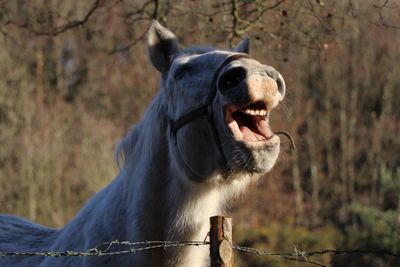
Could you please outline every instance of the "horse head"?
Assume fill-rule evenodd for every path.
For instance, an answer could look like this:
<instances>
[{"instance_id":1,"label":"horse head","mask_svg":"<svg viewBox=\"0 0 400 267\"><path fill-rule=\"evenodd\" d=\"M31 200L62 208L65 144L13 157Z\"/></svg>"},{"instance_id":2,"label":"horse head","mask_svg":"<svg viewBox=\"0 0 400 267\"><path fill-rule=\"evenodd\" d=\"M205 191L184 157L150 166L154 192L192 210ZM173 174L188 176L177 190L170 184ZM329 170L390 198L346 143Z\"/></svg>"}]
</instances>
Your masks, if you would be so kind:
<instances>
[{"instance_id":1,"label":"horse head","mask_svg":"<svg viewBox=\"0 0 400 267\"><path fill-rule=\"evenodd\" d=\"M237 178L242 174L263 174L269 171L276 162L280 148L280 138L274 134L269 125L269 115L271 111L285 96L285 83L280 73L270 66L265 65L249 56L249 42L247 38L241 41L237 47L231 51L214 49L206 47L196 47L180 50L176 36L169 30L154 21L150 29L148 37L148 47L150 59L155 68L160 72L162 77L161 84L164 96L166 117L168 118L168 142L170 153L176 168L182 176L189 181L207 183L223 183Z\"/></svg>"}]
</instances>

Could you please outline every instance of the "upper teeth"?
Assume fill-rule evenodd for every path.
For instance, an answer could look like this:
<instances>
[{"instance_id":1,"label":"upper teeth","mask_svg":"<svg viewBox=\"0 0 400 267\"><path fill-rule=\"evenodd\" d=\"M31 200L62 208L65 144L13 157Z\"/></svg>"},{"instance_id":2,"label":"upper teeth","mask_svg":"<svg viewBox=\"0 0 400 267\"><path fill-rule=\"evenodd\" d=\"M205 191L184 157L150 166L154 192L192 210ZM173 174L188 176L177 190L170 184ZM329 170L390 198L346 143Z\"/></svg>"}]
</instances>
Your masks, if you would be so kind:
<instances>
[{"instance_id":1,"label":"upper teeth","mask_svg":"<svg viewBox=\"0 0 400 267\"><path fill-rule=\"evenodd\" d=\"M257 110L249 109L245 109L243 110L239 110L246 114L251 115L265 116L267 113L267 111L265 110Z\"/></svg>"}]
</instances>

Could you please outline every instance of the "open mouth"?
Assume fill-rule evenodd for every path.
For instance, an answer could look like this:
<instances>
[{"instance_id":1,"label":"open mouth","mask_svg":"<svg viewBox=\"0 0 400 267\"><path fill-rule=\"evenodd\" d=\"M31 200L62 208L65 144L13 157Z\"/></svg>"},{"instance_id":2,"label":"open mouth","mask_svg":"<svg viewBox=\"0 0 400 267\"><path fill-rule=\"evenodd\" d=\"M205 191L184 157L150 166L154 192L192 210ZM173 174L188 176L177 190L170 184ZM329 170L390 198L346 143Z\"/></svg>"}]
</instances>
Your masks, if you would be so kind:
<instances>
[{"instance_id":1,"label":"open mouth","mask_svg":"<svg viewBox=\"0 0 400 267\"><path fill-rule=\"evenodd\" d=\"M239 141L248 142L258 142L265 141L269 139L275 135L271 130L269 125L268 114L269 114L266 107L264 103L255 103L239 107L233 105L229 105L225 106L225 118L227 125L230 129L235 139Z\"/></svg>"}]
</instances>

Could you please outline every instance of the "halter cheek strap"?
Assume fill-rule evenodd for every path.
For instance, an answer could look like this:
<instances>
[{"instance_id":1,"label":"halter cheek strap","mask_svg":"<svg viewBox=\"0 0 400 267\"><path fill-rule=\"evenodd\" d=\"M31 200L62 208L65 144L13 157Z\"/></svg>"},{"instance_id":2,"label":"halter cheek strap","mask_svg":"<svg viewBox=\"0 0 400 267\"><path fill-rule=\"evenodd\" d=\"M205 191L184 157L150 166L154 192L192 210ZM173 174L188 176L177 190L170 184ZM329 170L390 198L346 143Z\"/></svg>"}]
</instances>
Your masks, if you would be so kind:
<instances>
[{"instance_id":1,"label":"halter cheek strap","mask_svg":"<svg viewBox=\"0 0 400 267\"><path fill-rule=\"evenodd\" d=\"M214 74L211 85L211 89L207 97L205 104L186 113L181 116L176 120L171 122L171 127L172 133L176 139L176 132L184 125L198 118L203 116L208 117L209 123L212 129L219 151L223 158L224 164L225 166L227 162L225 155L223 151L221 140L218 133L216 125L214 121L213 113L213 109L212 105L216 95L217 91L217 80L222 69L231 62L243 58L251 58L246 54L237 53L239 54L234 54L225 59L224 61L218 68ZM200 178L202 177L194 171L182 157L182 159L190 170L197 176Z\"/></svg>"}]
</instances>

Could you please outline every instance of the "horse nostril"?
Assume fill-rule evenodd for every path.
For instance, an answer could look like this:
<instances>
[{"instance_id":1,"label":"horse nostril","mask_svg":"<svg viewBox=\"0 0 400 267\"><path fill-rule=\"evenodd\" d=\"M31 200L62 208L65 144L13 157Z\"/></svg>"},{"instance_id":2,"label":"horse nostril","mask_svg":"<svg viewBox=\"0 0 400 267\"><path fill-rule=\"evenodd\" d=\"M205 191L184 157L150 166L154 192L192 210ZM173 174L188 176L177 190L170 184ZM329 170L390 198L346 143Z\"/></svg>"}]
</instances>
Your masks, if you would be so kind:
<instances>
[{"instance_id":1,"label":"horse nostril","mask_svg":"<svg viewBox=\"0 0 400 267\"><path fill-rule=\"evenodd\" d=\"M277 79L276 81L278 86L278 90L281 95L282 98L282 100L285 95L286 91L286 87L285 82L282 76L279 74Z\"/></svg>"},{"instance_id":2,"label":"horse nostril","mask_svg":"<svg viewBox=\"0 0 400 267\"><path fill-rule=\"evenodd\" d=\"M246 77L247 72L246 71L243 67L235 67L228 70L221 75L218 81L218 87L221 91L225 91L235 87L243 81Z\"/></svg>"}]
</instances>

